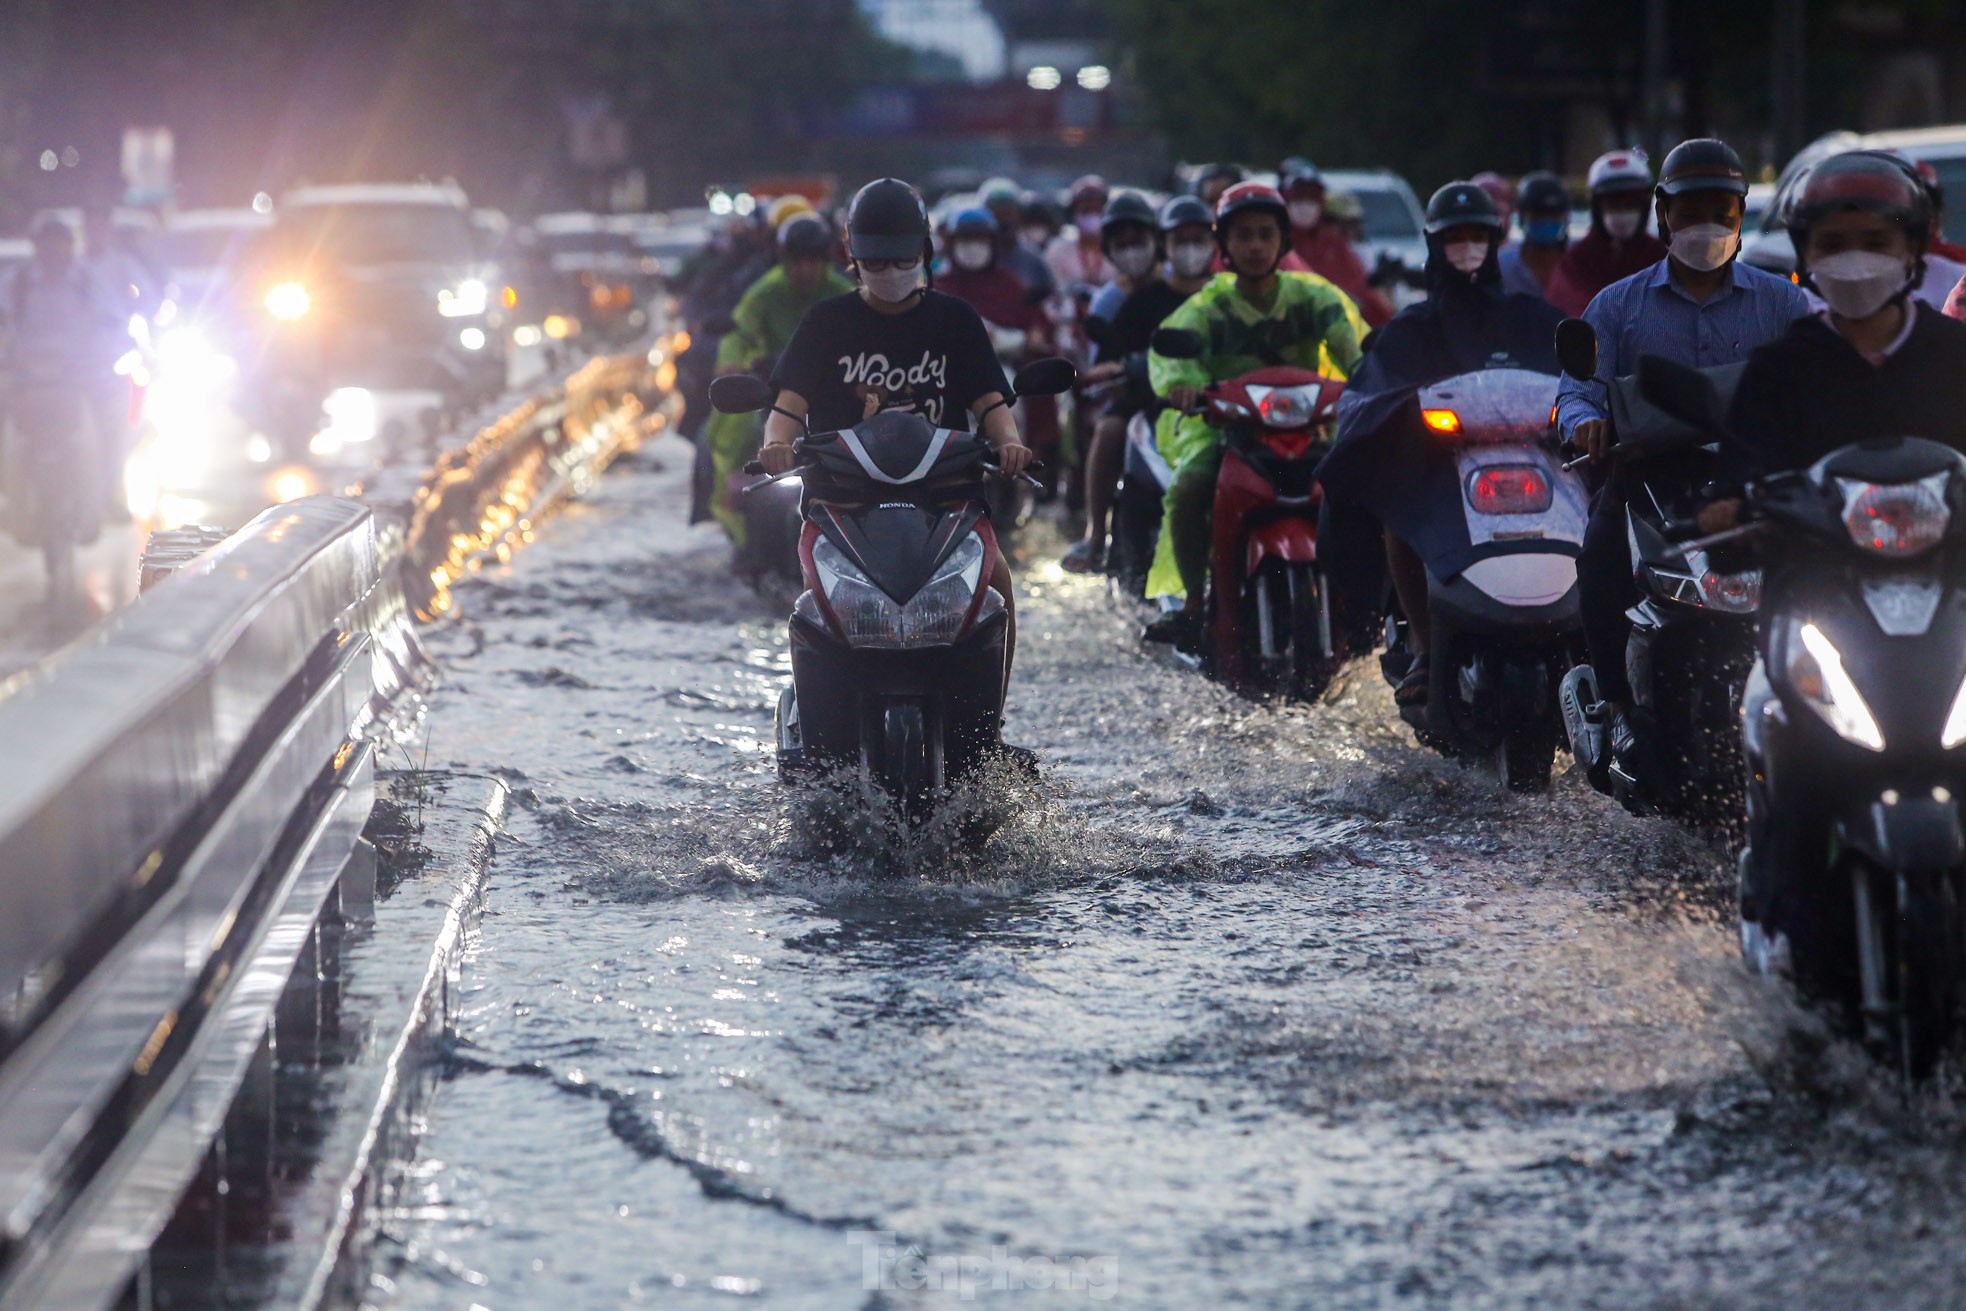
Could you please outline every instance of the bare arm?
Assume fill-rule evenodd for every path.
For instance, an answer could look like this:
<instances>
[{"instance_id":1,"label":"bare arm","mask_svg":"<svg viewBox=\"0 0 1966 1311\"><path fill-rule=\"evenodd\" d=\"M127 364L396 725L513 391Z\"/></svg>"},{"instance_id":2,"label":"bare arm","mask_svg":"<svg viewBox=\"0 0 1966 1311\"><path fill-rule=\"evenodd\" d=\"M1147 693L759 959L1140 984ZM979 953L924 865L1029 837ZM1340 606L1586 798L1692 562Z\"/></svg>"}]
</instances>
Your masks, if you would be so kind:
<instances>
[{"instance_id":1,"label":"bare arm","mask_svg":"<svg viewBox=\"0 0 1966 1311\"><path fill-rule=\"evenodd\" d=\"M1022 443L1011 407L996 404L1004 398L1001 393L992 392L978 399L972 406L972 412L979 415L981 433L995 450L999 464L1007 475L1015 475L1024 471L1032 457L1032 452Z\"/></svg>"},{"instance_id":2,"label":"bare arm","mask_svg":"<svg viewBox=\"0 0 1966 1311\"><path fill-rule=\"evenodd\" d=\"M790 390L780 390L776 402L777 410L768 413L765 426L764 439L759 458L768 474L777 475L793 467L794 457L793 444L804 432L801 420L808 412L808 403L805 398Z\"/></svg>"}]
</instances>

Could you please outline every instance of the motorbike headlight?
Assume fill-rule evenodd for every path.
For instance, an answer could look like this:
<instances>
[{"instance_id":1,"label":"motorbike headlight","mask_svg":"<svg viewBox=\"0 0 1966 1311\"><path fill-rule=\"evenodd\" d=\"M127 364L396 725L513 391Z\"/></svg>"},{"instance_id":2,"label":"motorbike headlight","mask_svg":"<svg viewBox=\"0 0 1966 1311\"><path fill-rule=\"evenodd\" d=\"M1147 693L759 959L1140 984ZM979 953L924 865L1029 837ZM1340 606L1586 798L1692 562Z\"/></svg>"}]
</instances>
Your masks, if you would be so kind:
<instances>
[{"instance_id":1,"label":"motorbike headlight","mask_svg":"<svg viewBox=\"0 0 1966 1311\"><path fill-rule=\"evenodd\" d=\"M1961 687L1955 696L1942 732L1941 742L1942 748L1949 750L1966 741L1966 682Z\"/></svg>"},{"instance_id":2,"label":"motorbike headlight","mask_svg":"<svg viewBox=\"0 0 1966 1311\"><path fill-rule=\"evenodd\" d=\"M1950 512L1945 500L1947 474L1941 473L1917 482L1898 484L1877 484L1839 479L1844 498L1843 522L1853 543L1866 551L1892 558L1904 558L1920 554L1940 542L1949 526Z\"/></svg>"},{"instance_id":3,"label":"motorbike headlight","mask_svg":"<svg viewBox=\"0 0 1966 1311\"><path fill-rule=\"evenodd\" d=\"M828 539L821 537L813 547L813 561L825 599L849 645L880 648L905 648L952 643L960 633L981 579L985 553L981 538L972 531L955 549L907 605L897 605Z\"/></svg>"},{"instance_id":4,"label":"motorbike headlight","mask_svg":"<svg viewBox=\"0 0 1966 1311\"><path fill-rule=\"evenodd\" d=\"M1787 648L1787 680L1794 690L1839 736L1852 743L1875 752L1884 751L1885 741L1870 709L1848 673L1832 640L1812 622L1803 622L1791 628Z\"/></svg>"},{"instance_id":5,"label":"motorbike headlight","mask_svg":"<svg viewBox=\"0 0 1966 1311\"><path fill-rule=\"evenodd\" d=\"M1696 582L1703 604L1713 611L1730 614L1752 614L1759 610L1762 581L1761 569L1751 569L1740 573L1724 574L1708 569L1696 577Z\"/></svg>"},{"instance_id":6,"label":"motorbike headlight","mask_svg":"<svg viewBox=\"0 0 1966 1311\"><path fill-rule=\"evenodd\" d=\"M266 294L264 302L266 310L276 319L285 322L296 321L306 316L311 308L311 297L306 287L298 282L284 282L273 287Z\"/></svg>"},{"instance_id":7,"label":"motorbike headlight","mask_svg":"<svg viewBox=\"0 0 1966 1311\"><path fill-rule=\"evenodd\" d=\"M1312 423L1322 398L1322 388L1316 385L1272 388L1251 385L1246 389L1266 426L1283 429L1306 427Z\"/></svg>"},{"instance_id":8,"label":"motorbike headlight","mask_svg":"<svg viewBox=\"0 0 1966 1311\"><path fill-rule=\"evenodd\" d=\"M454 289L440 289L438 293L438 306L441 316L449 318L477 316L485 313L489 302L488 289L483 281L474 278L463 281Z\"/></svg>"}]
</instances>

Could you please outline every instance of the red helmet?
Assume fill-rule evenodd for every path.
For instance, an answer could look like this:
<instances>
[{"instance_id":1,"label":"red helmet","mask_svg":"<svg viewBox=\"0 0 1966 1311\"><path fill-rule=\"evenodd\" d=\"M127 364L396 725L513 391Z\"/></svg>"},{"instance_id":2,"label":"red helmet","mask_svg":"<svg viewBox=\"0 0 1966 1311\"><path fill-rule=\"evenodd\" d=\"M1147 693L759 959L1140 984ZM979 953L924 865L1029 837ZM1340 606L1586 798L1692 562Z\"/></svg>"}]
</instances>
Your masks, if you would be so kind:
<instances>
[{"instance_id":1,"label":"red helmet","mask_svg":"<svg viewBox=\"0 0 1966 1311\"><path fill-rule=\"evenodd\" d=\"M1068 194L1068 208L1076 209L1082 200L1096 196L1102 209L1110 197L1110 188L1103 178L1095 174L1088 174L1080 177L1071 184Z\"/></svg>"},{"instance_id":2,"label":"red helmet","mask_svg":"<svg viewBox=\"0 0 1966 1311\"><path fill-rule=\"evenodd\" d=\"M1809 228L1828 214L1848 210L1875 212L1903 228L1914 251L1923 253L1929 241L1932 215L1930 196L1913 163L1889 153L1872 149L1837 154L1817 165L1802 182L1787 214L1787 223L1799 256L1807 249Z\"/></svg>"},{"instance_id":3,"label":"red helmet","mask_svg":"<svg viewBox=\"0 0 1966 1311\"><path fill-rule=\"evenodd\" d=\"M1218 236L1224 234L1228 223L1235 215L1252 210L1268 210L1274 212L1280 224L1288 229L1288 209L1281 195L1274 187L1258 182L1250 181L1235 184L1223 192L1218 202L1215 219L1215 225Z\"/></svg>"}]
</instances>

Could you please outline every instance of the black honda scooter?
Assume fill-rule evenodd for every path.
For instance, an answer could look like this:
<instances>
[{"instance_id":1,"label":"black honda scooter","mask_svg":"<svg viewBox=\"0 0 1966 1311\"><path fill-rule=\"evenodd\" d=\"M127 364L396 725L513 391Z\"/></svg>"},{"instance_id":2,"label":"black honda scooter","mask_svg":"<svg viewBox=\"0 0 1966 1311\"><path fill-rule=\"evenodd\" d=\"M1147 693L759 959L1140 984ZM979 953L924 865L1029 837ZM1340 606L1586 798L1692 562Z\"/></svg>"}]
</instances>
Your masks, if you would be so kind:
<instances>
[{"instance_id":1,"label":"black honda scooter","mask_svg":"<svg viewBox=\"0 0 1966 1311\"><path fill-rule=\"evenodd\" d=\"M1699 828L1737 826L1742 805L1739 729L1740 698L1754 657L1754 621L1761 593L1761 569L1720 570L1706 553L1678 541L1718 475L1718 453L1710 435L1667 414L1643 399L1637 375L1613 380L1608 387L1614 476L1621 479L1626 501L1626 534L1640 600L1626 612L1632 627L1623 658L1634 701L1631 712L1637 747L1621 756L1612 746L1599 696L1597 671L1581 663L1564 677L1558 697L1571 747L1592 785L1638 815L1659 813ZM1569 377L1590 382L1598 366L1598 340L1590 323L1574 318L1558 325L1558 358ZM1745 365L1735 364L1702 370L1723 406L1729 402Z\"/></svg>"},{"instance_id":2,"label":"black honda scooter","mask_svg":"<svg viewBox=\"0 0 1966 1311\"><path fill-rule=\"evenodd\" d=\"M1966 859L1960 800L1966 793L1966 459L1951 448L1912 436L1843 446L1804 470L1779 473L1748 487L1742 526L1689 544L1722 557L1747 552L1766 568L1756 664L1747 682L1743 714L1749 845L1742 859L1742 940L1752 964L1788 970L1805 993L1844 1009L1871 1045L1912 1080L1925 1078L1954 1034L1966 937L1961 908ZM1709 381L1690 369L1650 361L1641 375L1648 400L1713 434L1724 431L1724 412Z\"/></svg>"},{"instance_id":3,"label":"black honda scooter","mask_svg":"<svg viewBox=\"0 0 1966 1311\"><path fill-rule=\"evenodd\" d=\"M808 432L798 441L795 472L803 475L804 528L798 547L804 585L790 619L793 680L779 700L776 733L781 778L856 765L888 793L909 819L924 819L945 787L1002 750L1000 735L1008 663L1008 615L1003 598L989 585L1002 556L980 491L983 476L1000 474L983 437L936 427L919 414L889 411L840 432ZM732 375L712 383L712 404L727 414L774 409L772 388L754 376ZM1018 372L1015 395L1057 395L1073 386L1077 372L1067 360L1047 358Z\"/></svg>"}]
</instances>

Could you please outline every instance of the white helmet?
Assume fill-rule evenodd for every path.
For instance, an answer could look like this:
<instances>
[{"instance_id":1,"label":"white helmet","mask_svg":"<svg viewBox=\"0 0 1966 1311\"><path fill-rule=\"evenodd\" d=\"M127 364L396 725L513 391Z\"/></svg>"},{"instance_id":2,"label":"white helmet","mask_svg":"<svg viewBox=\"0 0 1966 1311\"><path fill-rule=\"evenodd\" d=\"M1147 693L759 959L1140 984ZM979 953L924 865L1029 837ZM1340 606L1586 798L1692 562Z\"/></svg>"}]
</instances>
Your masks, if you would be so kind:
<instances>
[{"instance_id":1,"label":"white helmet","mask_svg":"<svg viewBox=\"0 0 1966 1311\"><path fill-rule=\"evenodd\" d=\"M1593 198L1623 192L1651 192L1653 184L1648 155L1642 150L1634 148L1609 152L1599 157L1590 167L1587 177L1588 190Z\"/></svg>"}]
</instances>

